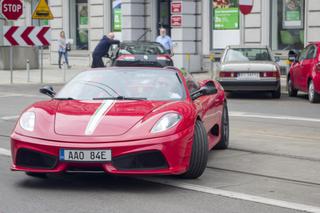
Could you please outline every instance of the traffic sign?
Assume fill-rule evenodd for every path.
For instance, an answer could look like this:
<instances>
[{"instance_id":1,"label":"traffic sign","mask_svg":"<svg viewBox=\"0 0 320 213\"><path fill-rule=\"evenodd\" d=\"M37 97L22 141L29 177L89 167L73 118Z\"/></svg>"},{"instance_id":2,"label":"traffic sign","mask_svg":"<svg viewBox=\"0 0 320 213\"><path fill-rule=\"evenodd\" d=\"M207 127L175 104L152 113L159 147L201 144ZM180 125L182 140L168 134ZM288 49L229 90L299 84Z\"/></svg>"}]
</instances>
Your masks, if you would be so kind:
<instances>
[{"instance_id":1,"label":"traffic sign","mask_svg":"<svg viewBox=\"0 0 320 213\"><path fill-rule=\"evenodd\" d=\"M250 14L252 10L254 1L252 0L239 0L239 8L241 12L245 15Z\"/></svg>"},{"instance_id":2,"label":"traffic sign","mask_svg":"<svg viewBox=\"0 0 320 213\"><path fill-rule=\"evenodd\" d=\"M180 15L175 15L171 16L171 26L176 27L181 27L182 23L182 16Z\"/></svg>"},{"instance_id":3,"label":"traffic sign","mask_svg":"<svg viewBox=\"0 0 320 213\"><path fill-rule=\"evenodd\" d=\"M19 27L17 26L4 26L4 46L49 46L50 44L50 27L46 27L26 26Z\"/></svg>"},{"instance_id":4,"label":"traffic sign","mask_svg":"<svg viewBox=\"0 0 320 213\"><path fill-rule=\"evenodd\" d=\"M171 5L171 13L181 13L182 11L182 2L172 2Z\"/></svg>"},{"instance_id":5,"label":"traffic sign","mask_svg":"<svg viewBox=\"0 0 320 213\"><path fill-rule=\"evenodd\" d=\"M23 13L23 2L20 0L3 0L1 8L3 16L7 19L10 20L15 20L19 19L19 18Z\"/></svg>"},{"instance_id":6,"label":"traffic sign","mask_svg":"<svg viewBox=\"0 0 320 213\"><path fill-rule=\"evenodd\" d=\"M40 0L36 8L33 13L32 18L33 19L52 20L54 18L52 13L46 1L47 0Z\"/></svg>"}]
</instances>

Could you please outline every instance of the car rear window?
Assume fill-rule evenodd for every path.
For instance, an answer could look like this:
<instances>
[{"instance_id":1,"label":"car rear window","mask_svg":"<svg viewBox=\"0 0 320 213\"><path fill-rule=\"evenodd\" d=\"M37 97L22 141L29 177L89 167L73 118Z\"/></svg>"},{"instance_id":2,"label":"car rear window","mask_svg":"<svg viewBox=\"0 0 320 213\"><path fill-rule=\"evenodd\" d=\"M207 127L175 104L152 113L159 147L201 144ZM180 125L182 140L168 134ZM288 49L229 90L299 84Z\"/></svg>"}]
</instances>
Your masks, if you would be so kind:
<instances>
[{"instance_id":1,"label":"car rear window","mask_svg":"<svg viewBox=\"0 0 320 213\"><path fill-rule=\"evenodd\" d=\"M267 48L232 48L227 51L224 62L240 62L259 61L270 61L272 60L268 50Z\"/></svg>"},{"instance_id":2,"label":"car rear window","mask_svg":"<svg viewBox=\"0 0 320 213\"><path fill-rule=\"evenodd\" d=\"M119 54L137 54L150 55L154 55L165 54L166 52L164 48L163 48L161 44L155 44L157 43L151 44L142 44L136 43L138 44L123 44L121 45L119 50Z\"/></svg>"}]
</instances>

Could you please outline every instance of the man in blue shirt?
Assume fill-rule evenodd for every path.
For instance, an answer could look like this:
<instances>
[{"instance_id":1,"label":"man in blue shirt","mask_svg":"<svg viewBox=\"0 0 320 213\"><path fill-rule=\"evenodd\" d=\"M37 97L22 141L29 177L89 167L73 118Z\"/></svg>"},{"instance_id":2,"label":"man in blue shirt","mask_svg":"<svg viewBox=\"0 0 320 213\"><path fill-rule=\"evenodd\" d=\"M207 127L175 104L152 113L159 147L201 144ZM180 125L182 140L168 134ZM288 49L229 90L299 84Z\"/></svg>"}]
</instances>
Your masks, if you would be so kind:
<instances>
[{"instance_id":1,"label":"man in blue shirt","mask_svg":"<svg viewBox=\"0 0 320 213\"><path fill-rule=\"evenodd\" d=\"M156 38L156 42L160 43L165 49L168 53L172 55L173 53L173 46L172 39L167 35L166 30L165 28L160 28L160 35Z\"/></svg>"}]
</instances>

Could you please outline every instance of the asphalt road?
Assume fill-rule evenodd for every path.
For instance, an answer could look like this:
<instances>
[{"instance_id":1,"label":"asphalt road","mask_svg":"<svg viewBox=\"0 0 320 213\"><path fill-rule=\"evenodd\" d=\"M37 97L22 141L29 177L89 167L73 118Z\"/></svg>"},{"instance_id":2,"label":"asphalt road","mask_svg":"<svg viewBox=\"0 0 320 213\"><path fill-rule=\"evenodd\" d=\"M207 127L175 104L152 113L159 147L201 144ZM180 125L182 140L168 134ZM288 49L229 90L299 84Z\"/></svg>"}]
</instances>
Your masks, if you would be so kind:
<instances>
[{"instance_id":1,"label":"asphalt road","mask_svg":"<svg viewBox=\"0 0 320 213\"><path fill-rule=\"evenodd\" d=\"M19 114L27 105L39 100L44 100L48 98L37 93L39 85L0 86L0 213L23 212L67 212L71 213L86 212L236 212L320 212L320 104L310 104L304 95L294 98L289 98L285 93L280 100L275 100L264 94L234 94L229 97L231 144L230 150L220 151L214 150L210 152L208 166L203 176L196 180L184 180L174 177L118 177L106 175L81 174L73 175L52 175L47 179L35 179L26 176L22 173L10 171L9 136Z\"/></svg>"}]
</instances>

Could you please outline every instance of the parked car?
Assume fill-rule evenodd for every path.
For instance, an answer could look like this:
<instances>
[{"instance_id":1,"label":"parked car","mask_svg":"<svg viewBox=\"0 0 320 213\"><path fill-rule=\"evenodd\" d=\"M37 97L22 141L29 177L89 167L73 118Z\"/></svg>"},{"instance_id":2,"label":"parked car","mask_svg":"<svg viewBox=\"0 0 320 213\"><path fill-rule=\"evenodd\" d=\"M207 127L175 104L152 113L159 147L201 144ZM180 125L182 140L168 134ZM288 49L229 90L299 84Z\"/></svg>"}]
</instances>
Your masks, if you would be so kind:
<instances>
[{"instance_id":1,"label":"parked car","mask_svg":"<svg viewBox=\"0 0 320 213\"><path fill-rule=\"evenodd\" d=\"M289 51L289 59L292 63L287 78L287 84L288 92L289 96L293 97L297 96L298 91L307 92L309 101L312 103L320 102L320 42L313 42L308 45L299 55L294 51Z\"/></svg>"},{"instance_id":2,"label":"parked car","mask_svg":"<svg viewBox=\"0 0 320 213\"><path fill-rule=\"evenodd\" d=\"M136 41L138 42L125 42L121 43L115 55L113 65L116 66L142 66L155 67L159 67L174 66L173 61L171 58L170 54L168 54L164 48L160 43L154 42Z\"/></svg>"},{"instance_id":3,"label":"parked car","mask_svg":"<svg viewBox=\"0 0 320 213\"><path fill-rule=\"evenodd\" d=\"M273 98L280 98L281 94L280 77L280 68L272 54L270 50L267 46L228 46L225 50L222 56L220 64L218 68L218 74L217 79L224 89L229 92L252 91L258 91L271 92Z\"/></svg>"},{"instance_id":4,"label":"parked car","mask_svg":"<svg viewBox=\"0 0 320 213\"><path fill-rule=\"evenodd\" d=\"M197 178L202 174L207 165L208 151L214 147L222 149L227 149L229 142L229 121L227 103L224 92L220 84L212 80L206 80L197 82L189 75L185 77L180 70L173 68L154 68L113 67L102 69L97 69L80 73L68 83L56 94L52 87L48 86L41 88L40 92L51 97L51 100L34 103L22 113L11 136L11 143L13 160L11 169L15 171L23 171L32 176L42 176L48 173L75 172L104 172L112 174L133 175L181 175L187 178Z\"/></svg>"}]
</instances>

